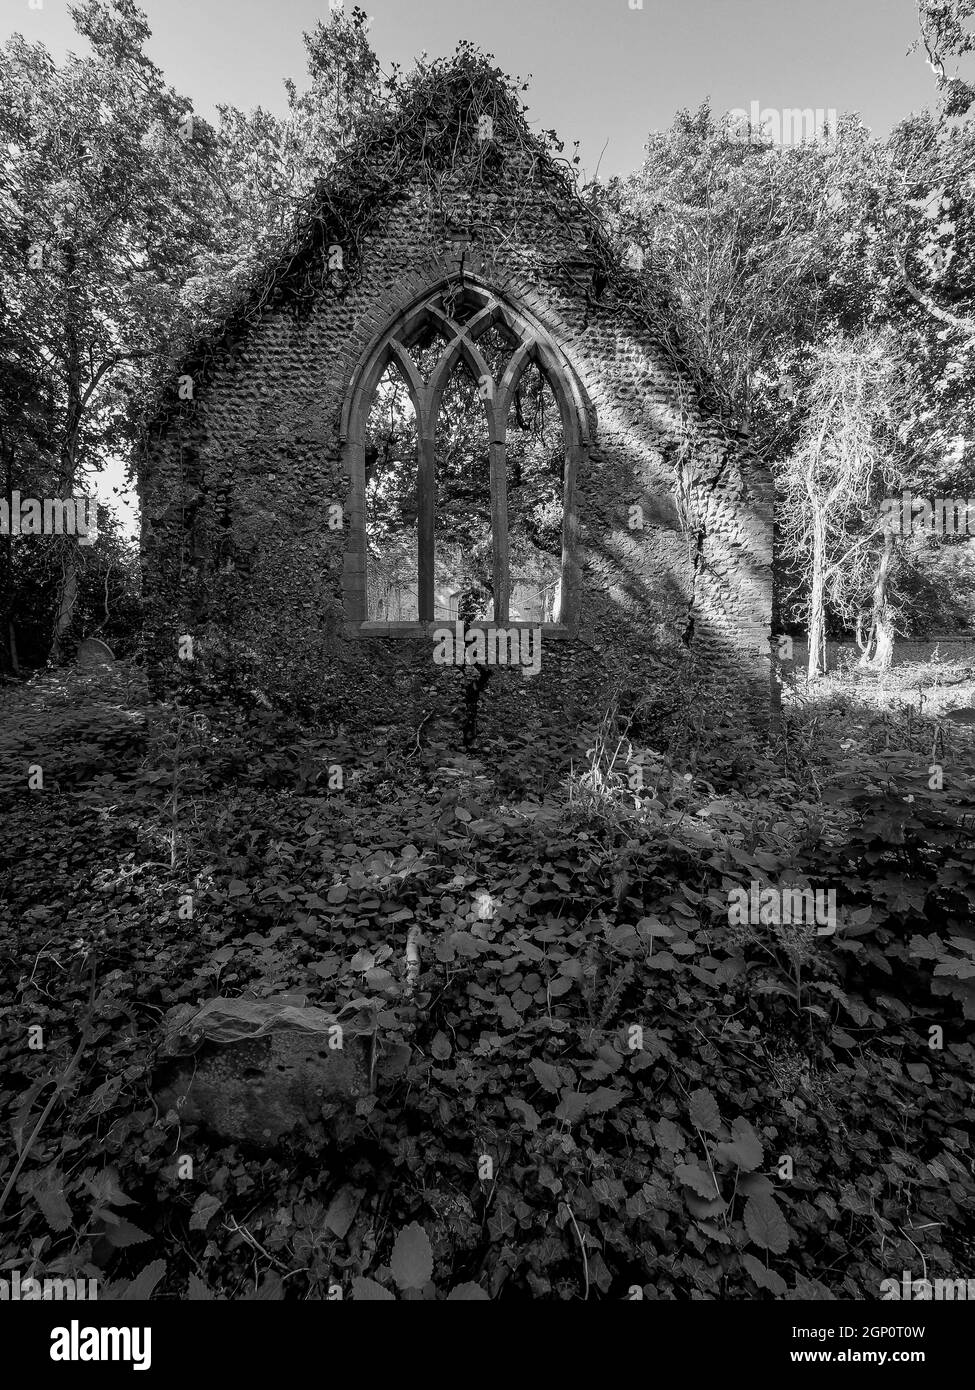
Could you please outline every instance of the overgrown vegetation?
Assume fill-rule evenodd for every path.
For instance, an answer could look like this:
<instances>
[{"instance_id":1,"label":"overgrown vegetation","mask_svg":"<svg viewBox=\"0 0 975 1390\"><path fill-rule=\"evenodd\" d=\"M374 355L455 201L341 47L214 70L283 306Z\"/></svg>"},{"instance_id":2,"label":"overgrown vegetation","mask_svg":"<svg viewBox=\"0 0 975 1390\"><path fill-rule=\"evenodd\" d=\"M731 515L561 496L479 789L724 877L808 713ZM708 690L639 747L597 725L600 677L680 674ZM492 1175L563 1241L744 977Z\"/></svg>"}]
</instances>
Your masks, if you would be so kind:
<instances>
[{"instance_id":1,"label":"overgrown vegetation","mask_svg":"<svg viewBox=\"0 0 975 1390\"><path fill-rule=\"evenodd\" d=\"M579 736L571 773L560 733L527 732L517 751L534 794L502 789L491 747L460 758L443 746L362 748L256 710L147 708L125 666L94 702L88 677L40 678L18 696L2 735L8 815L2 861L4 1110L13 1128L21 1167L0 1215L4 1260L31 1250L34 1272L97 1272L120 1294L139 1273L164 1296L313 1298L401 1289L408 1298L475 1283L492 1297L651 1297L876 1297L880 1279L912 1266L947 1275L971 1265L973 1185L969 1146L975 939L967 898L973 867L975 753L969 728L944 722L937 733L945 790L929 790L934 725L888 712L795 705L770 749L728 737L715 710L707 738L674 721L669 741L639 746L618 708ZM399 1049L406 1063L371 1094L269 1155L186 1127L152 1098L165 1019L210 996L278 997L355 1009L375 1029L381 1056ZM837 933L729 922L729 890L774 881L838 890ZM409 927L420 927L421 974L410 992L403 953ZM414 1223L423 1229L405 1242L418 1285L401 1282L395 1242ZM44 788L26 790L27 763L44 763ZM188 889L195 899L191 922L178 909ZM346 770L342 790L328 788L336 764ZM185 1154L194 1158L192 1179L176 1176ZM39 1024L44 1047L24 1045Z\"/></svg>"},{"instance_id":2,"label":"overgrown vegetation","mask_svg":"<svg viewBox=\"0 0 975 1390\"><path fill-rule=\"evenodd\" d=\"M132 0L78 0L72 15L90 51L59 66L45 48L14 37L0 53L0 74L11 99L0 108L0 189L11 214L0 229L0 463L4 496L63 496L88 487L113 454L131 457L154 401L180 411L188 373L203 390L211 361L273 301L300 314L326 289L340 297L360 272L362 246L418 181L436 209L449 170L477 192L506 161L555 183L587 221L586 256L563 269L584 279L592 301L608 292L651 327L660 347L731 443L745 431L799 511L780 553L780 623L815 628L809 656L821 671L822 630L835 622L863 636L865 660L885 668L895 637L972 622L972 548L957 537L885 537L878 508L886 493L910 487L918 497L973 495L973 265L970 88L949 70L971 45L969 0L918 4L921 38L936 78L937 109L906 117L886 139L873 138L856 115L843 115L829 138L780 151L728 138L727 124L705 104L649 136L645 166L627 178L579 186L577 154L567 158L555 132L529 129L522 84L467 42L450 57L383 72L370 45L364 11L336 12L307 35L308 89L287 82L285 114L221 108L216 125L201 119L145 55L149 27ZM79 597L86 581L80 549L69 539L50 543L53 571L41 602L27 597L8 548L0 551L0 662L13 667L18 643L28 665L67 657L93 624ZM838 471L859 482L843 528L832 527L819 513ZM862 403L819 441L816 406L838 394ZM672 459L679 500L693 431ZM812 455L822 476L811 496L800 476ZM854 363L868 360L876 380L857 384ZM495 138L478 140L480 120L490 119Z\"/></svg>"},{"instance_id":3,"label":"overgrown vegetation","mask_svg":"<svg viewBox=\"0 0 975 1390\"><path fill-rule=\"evenodd\" d=\"M676 671L653 697L625 688L577 730L556 709L487 740L477 723L488 667L459 679L456 708L368 745L349 724L316 725L302 697L328 693L329 677L309 655L289 711L274 707L230 637L180 704L150 705L137 659L138 601L133 554L108 524L94 547L8 538L0 552L0 664L61 662L80 637L99 633L131 659L95 675L57 670L0 686L0 1063L0 1119L13 1144L0 1155L0 1264L26 1275L91 1274L110 1298L872 1298L905 1268L953 1277L972 1268L975 769L970 661L888 670L894 637L972 625L971 547L915 538L894 548L874 525L883 490L972 494L972 90L948 68L971 48L971 0L919 0L922 38L943 104L876 140L851 116L830 141L782 154L732 142L706 106L650 137L645 168L628 180L581 189L554 133L527 130L520 86L467 43L452 57L381 75L358 9L307 35L310 89L287 88L287 115L221 110L216 127L198 119L143 53L148 27L131 0L82 0L74 17L92 52L58 66L43 47L14 39L0 54L0 194L11 215L0 228L0 459L3 494L67 495L132 446L160 389L181 409L172 367L189 341L201 344L185 363L204 383L210 354L277 294L296 314L358 273L361 244L419 177L436 208L439 181L461 161L474 188L507 156L544 171L588 215L587 297L610 291L646 320L730 441L747 429L790 500L780 626L809 622L815 678L830 625L857 631L874 666L804 681L789 672L782 726L764 743ZM276 1149L222 1137L158 1102L171 1038L203 1001L221 999L336 1012L370 1042L372 1089L295 1130ZM519 401L512 495L524 512L519 562L539 589L555 532L540 382ZM474 437L458 405L440 459L457 484L452 533L467 602L485 605L485 522L467 494ZM736 918L728 904L769 884L836 895L836 929ZM376 486L410 434L394 409L369 435ZM410 506L393 490L373 511L393 539ZM271 612L279 643L302 633ZM326 271L320 252L335 242L346 254ZM398 698L396 670L372 701ZM477 141L480 117L490 115L496 138Z\"/></svg>"}]
</instances>

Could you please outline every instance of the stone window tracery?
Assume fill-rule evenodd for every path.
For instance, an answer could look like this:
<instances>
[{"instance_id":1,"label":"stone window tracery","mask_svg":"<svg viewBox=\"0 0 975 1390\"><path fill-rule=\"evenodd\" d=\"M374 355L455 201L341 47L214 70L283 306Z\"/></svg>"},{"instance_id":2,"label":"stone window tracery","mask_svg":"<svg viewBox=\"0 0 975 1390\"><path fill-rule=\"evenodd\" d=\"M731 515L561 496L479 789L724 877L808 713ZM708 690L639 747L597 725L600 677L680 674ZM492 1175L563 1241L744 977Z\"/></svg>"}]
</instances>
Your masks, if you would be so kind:
<instances>
[{"instance_id":1,"label":"stone window tracery","mask_svg":"<svg viewBox=\"0 0 975 1390\"><path fill-rule=\"evenodd\" d=\"M586 437L581 391L563 354L540 325L506 298L468 276L443 283L402 312L372 344L352 379L343 419L347 469L350 475L350 519L345 584L347 618L363 633L410 627L444 620L464 607L455 576L438 572L438 542L444 546L444 514L438 515L438 488L457 487L457 478L449 480L442 455L438 461L438 427L446 398L474 390L483 413L478 457L468 471L480 479L489 606L474 618L501 624L535 620L562 627L572 620L576 589L574 489L576 472ZM410 488L408 503L400 509L416 522L405 545L416 553L415 580L405 605L383 605L370 582L370 522L376 459L369 457L368 419L375 398L383 391L399 391L405 447L415 447L415 458L393 461L402 470L396 485ZM531 611L512 555L508 492L520 479L520 466L512 473L507 456L513 428L522 428L522 396L531 382L535 401L543 384L555 399L548 417L562 427L557 473L541 510L547 509L547 548L554 552L549 573L535 574L539 599ZM408 396L411 418L402 409Z\"/></svg>"}]
</instances>

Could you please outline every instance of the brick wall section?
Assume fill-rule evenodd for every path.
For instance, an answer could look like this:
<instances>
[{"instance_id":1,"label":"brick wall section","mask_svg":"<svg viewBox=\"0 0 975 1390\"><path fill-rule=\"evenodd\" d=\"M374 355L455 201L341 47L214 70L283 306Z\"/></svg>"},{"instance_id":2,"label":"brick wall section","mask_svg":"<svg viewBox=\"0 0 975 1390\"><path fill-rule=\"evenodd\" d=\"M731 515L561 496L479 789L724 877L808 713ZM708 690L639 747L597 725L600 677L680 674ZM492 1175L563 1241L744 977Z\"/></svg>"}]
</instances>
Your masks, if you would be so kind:
<instances>
[{"instance_id":1,"label":"brick wall section","mask_svg":"<svg viewBox=\"0 0 975 1390\"><path fill-rule=\"evenodd\" d=\"M469 230L464 268L535 316L565 352L591 404L593 443L579 469L576 500L580 567L579 627L571 640L543 642L542 674L530 681L511 671L496 671L482 698L483 728L518 728L547 709L568 720L591 718L605 689L617 676L636 693L662 681L660 662L686 661L755 724L767 723L770 698L771 545L773 494L770 476L743 450L731 451L697 409L683 425L677 402L687 391L652 330L609 288L598 299L578 266L588 239L583 216L539 168L512 157L476 192L460 166L434 203L422 175L364 239L358 272L343 295L320 266L321 286L309 313L282 306L264 311L257 325L225 338L191 400L167 407L149 429L140 475L148 649L159 680L171 669L178 634L193 633L218 657L223 632L248 652L255 679L268 691L352 727L453 719L465 673L432 665L430 636L354 638L345 629L342 577L348 535L327 529L327 504L347 497L340 420L351 377L373 338L407 305L460 268L450 244L451 228ZM689 443L687 526L682 526L673 466L682 438ZM645 530L627 527L632 502L645 508ZM230 554L235 565L224 573L220 558Z\"/></svg>"}]
</instances>

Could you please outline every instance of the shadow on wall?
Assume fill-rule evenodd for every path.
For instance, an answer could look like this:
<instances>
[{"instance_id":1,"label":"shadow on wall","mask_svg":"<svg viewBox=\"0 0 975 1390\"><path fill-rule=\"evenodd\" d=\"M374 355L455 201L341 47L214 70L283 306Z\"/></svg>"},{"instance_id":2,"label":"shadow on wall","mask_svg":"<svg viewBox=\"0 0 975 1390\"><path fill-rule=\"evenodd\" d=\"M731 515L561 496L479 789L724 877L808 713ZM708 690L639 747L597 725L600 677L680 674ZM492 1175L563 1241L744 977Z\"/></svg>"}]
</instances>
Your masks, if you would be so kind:
<instances>
[{"instance_id":1,"label":"shadow on wall","mask_svg":"<svg viewBox=\"0 0 975 1390\"><path fill-rule=\"evenodd\" d=\"M599 422L598 435L584 451L575 484L577 632L569 638L544 637L541 671L531 679L498 668L482 692L483 729L516 736L539 720L589 721L614 685L659 692L665 705L679 669L719 699L738 720L767 727L774 693L768 659L768 616L771 610L770 500L747 471L740 491L734 484L737 465L698 421L690 424L695 449L691 533L681 530L669 457L685 423L671 403L670 368L660 369L653 393L631 374L625 394L614 394L616 369L642 353L647 373L656 367L655 347L643 328L613 317L608 348L567 330L564 351L577 353L587 368L581 388ZM402 726L410 731L433 719L463 724L464 671L434 664L431 635L350 637L346 630L346 575L363 567L346 528L329 534L319 516L294 523L301 496L256 491L251 468L233 479L239 531L249 533L240 567L216 570L216 551L208 553L207 529L222 536L189 432L179 456L183 484L195 492L191 507L173 500L163 528L171 539L149 642L155 652L174 651L178 632L198 632L201 656L222 643L225 678L259 690L265 698L307 716L357 728ZM322 383L308 379L330 410L348 410L349 382L371 356L368 342L355 347L355 365ZM214 440L223 447L224 411L244 388L233 374L214 387ZM282 401L280 417L302 419L309 406L272 373L260 390ZM317 466L337 467L343 440L326 423L313 448ZM627 528L628 505L639 500L647 509L643 532ZM260 479L291 476L270 450ZM301 425L289 445L300 467L308 467ZM210 420L208 405L195 423L203 449ZM347 496L336 486L333 493L351 515ZM253 523L255 505L263 507L259 529ZM207 641L207 625L225 636ZM181 626L169 620L182 606Z\"/></svg>"},{"instance_id":2,"label":"shadow on wall","mask_svg":"<svg viewBox=\"0 0 975 1390\"><path fill-rule=\"evenodd\" d=\"M673 684L681 671L725 704L736 719L760 729L769 723L770 675L757 632L753 652L747 650L747 615L767 609L770 580L764 557L751 554L742 542L711 532L703 560L733 576L730 581L700 566L695 583L696 537L683 534L674 518L649 518L643 532L625 528L626 507L590 495L584 482L579 492L581 572L579 635L572 639L544 638L540 674L527 680L517 671L495 670L479 696L480 735L519 738L541 723L588 724L616 685L658 697L663 708L674 702ZM267 595L287 592L287 576L306 575L318 561L313 538L297 546L291 537L278 534L266 539L247 576L221 575L218 582L231 588L225 606L217 594L208 616L226 637L221 658L227 683L261 691L269 703L350 728L444 726L446 735L462 745L466 670L435 665L430 633L356 639L344 635L344 611L333 588L328 603L268 606ZM202 662L220 645L197 624ZM765 526L760 509L740 515L744 532Z\"/></svg>"}]
</instances>

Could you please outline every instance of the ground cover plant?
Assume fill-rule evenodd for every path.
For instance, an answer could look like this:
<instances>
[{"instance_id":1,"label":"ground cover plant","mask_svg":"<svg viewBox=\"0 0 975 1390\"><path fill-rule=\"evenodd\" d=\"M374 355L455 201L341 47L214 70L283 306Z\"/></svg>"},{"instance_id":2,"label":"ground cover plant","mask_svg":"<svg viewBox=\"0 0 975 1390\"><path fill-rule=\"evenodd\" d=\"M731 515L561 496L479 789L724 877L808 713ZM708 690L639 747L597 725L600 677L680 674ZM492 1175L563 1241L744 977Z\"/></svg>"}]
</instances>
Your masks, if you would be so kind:
<instances>
[{"instance_id":1,"label":"ground cover plant","mask_svg":"<svg viewBox=\"0 0 975 1390\"><path fill-rule=\"evenodd\" d=\"M534 91L466 38L450 56L383 65L365 11L334 0L304 42L308 73L270 111L177 90L149 55L150 23L133 0L75 0L63 53L39 1L24 8L43 40L12 34L0 53L0 530L0 1281L88 1278L107 1301L873 1301L904 1275L954 1282L975 1271L975 912L975 88L957 68L975 53L975 0L916 0L916 36L932 98L882 129L874 97L891 56L859 14L848 69L867 78L863 111L808 108L713 110L695 67L636 168L585 172L582 144L564 145ZM661 96L652 64L682 73L645 6L621 0L584 47L588 87L636 128L615 54L599 73L599 40L624 32L643 95ZM557 623L547 659L510 672L524 627L462 670L418 624ZM98 537L60 525L77 492L100 497ZM783 7L784 46L806 54L804 6ZM197 49L198 16L166 0L186 53ZM498 28L494 7L469 7L470 24Z\"/></svg>"},{"instance_id":2,"label":"ground cover plant","mask_svg":"<svg viewBox=\"0 0 975 1390\"><path fill-rule=\"evenodd\" d=\"M970 1264L973 1243L970 1132L975 939L969 900L975 827L975 747L966 724L918 719L914 712L787 701L781 729L765 748L725 730L714 710L707 740L675 717L653 744L632 739L639 712L610 705L567 757L558 730L523 731L537 792L499 785L497 748L462 756L422 740L361 750L344 735L210 699L152 707L134 666L106 672L44 675L4 695L5 832L0 861L3 1117L15 1144L0 1164L0 1264L31 1254L33 1274L96 1273L114 1296L299 1298L871 1298L905 1267L948 1276ZM166 1037L207 999L280 1001L342 1009L370 1035L379 1078L372 1091L267 1149L219 1136L157 1104ZM729 921L729 894L772 880L837 890L837 930ZM407 938L419 946L419 973L410 975ZM932 761L943 768L943 789L930 789ZM43 786L29 787L29 767L43 767Z\"/></svg>"}]
</instances>

